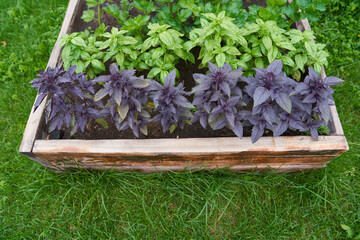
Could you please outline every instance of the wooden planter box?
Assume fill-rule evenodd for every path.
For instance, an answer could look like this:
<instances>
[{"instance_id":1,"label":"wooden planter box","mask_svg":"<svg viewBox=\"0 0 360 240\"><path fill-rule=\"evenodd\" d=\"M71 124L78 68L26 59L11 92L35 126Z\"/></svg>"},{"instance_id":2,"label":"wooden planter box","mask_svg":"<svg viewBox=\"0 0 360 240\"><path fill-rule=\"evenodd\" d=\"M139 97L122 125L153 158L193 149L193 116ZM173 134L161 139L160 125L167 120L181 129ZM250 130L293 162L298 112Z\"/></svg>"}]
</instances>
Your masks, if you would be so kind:
<instances>
[{"instance_id":1,"label":"wooden planter box","mask_svg":"<svg viewBox=\"0 0 360 240\"><path fill-rule=\"evenodd\" d=\"M186 170L203 168L210 169L229 167L233 171L255 170L260 171L274 169L278 171L295 171L319 168L325 167L330 160L348 150L348 146L335 106L331 106L331 120L330 124L331 134L327 136L320 136L317 142L310 136L303 136L263 137L253 145L249 136L242 139L235 137L207 138L166 139L102 140L42 140L44 122L45 100L35 112L31 111L19 151L26 156L48 168L59 172L69 169L78 168L102 170L106 169L127 170L136 170L146 172L177 170ZM66 14L59 37L64 34L70 32L78 10L85 1L77 0L70 0ZM57 41L52 53L47 67L55 67L59 60L61 49ZM299 30L311 29L306 19L296 24ZM325 72L321 75L325 78Z\"/></svg>"}]
</instances>

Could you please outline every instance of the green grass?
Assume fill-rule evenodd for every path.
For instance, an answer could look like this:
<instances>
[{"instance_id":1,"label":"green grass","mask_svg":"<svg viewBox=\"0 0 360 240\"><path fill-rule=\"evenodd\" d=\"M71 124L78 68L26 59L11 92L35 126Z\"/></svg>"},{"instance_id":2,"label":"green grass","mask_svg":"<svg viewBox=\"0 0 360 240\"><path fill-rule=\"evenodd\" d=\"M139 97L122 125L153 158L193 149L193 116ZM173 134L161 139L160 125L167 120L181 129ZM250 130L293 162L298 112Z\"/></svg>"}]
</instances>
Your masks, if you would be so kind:
<instances>
[{"instance_id":1,"label":"green grass","mask_svg":"<svg viewBox=\"0 0 360 240\"><path fill-rule=\"evenodd\" d=\"M340 116L351 150L334 160L326 168L309 173L285 174L252 173L248 174L235 174L224 171L206 172L154 174L103 172L98 173L78 172L67 175L57 175L17 153L25 126L36 92L27 83L35 77L37 69L44 69L57 36L68 0L30 0L16 1L0 0L0 41L7 41L7 47L0 47L0 142L0 239L94 239L114 238L155 239L174 238L183 239L226 239L230 238L259 239L342 239L348 236L342 225L350 226L355 236L360 233L360 99L359 40L360 28L358 23L344 22L350 18L359 19L359 5L353 11L351 5L338 3L332 4L330 13L326 13L314 28L318 32L318 40L328 43L331 65L327 72L345 79L345 83L336 88L335 98Z\"/></svg>"}]
</instances>

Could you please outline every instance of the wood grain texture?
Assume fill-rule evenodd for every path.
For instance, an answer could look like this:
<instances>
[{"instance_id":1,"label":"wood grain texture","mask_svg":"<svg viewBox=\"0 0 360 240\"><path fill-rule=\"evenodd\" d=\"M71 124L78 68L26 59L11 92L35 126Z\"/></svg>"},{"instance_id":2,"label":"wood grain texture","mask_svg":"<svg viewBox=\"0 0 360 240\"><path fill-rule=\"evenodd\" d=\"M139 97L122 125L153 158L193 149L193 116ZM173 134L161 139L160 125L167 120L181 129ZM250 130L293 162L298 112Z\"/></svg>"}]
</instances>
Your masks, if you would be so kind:
<instances>
[{"instance_id":1,"label":"wood grain texture","mask_svg":"<svg viewBox=\"0 0 360 240\"><path fill-rule=\"evenodd\" d=\"M263 137L253 145L250 138L203 138L181 139L149 139L127 140L36 140L34 147L34 153L44 159L64 169L70 169L76 166L87 169L109 169L124 170L129 169L148 172L152 169L158 169L182 170L192 168L202 168L207 169L222 168L232 166L231 170L248 170L260 165L259 171L267 166L277 166L282 168L282 165L291 164L295 167L302 167L297 170L322 166L331 159L339 155L347 150L347 145L345 137L339 136L321 136L318 142L307 136L300 136L296 137Z\"/></svg>"},{"instance_id":2,"label":"wood grain texture","mask_svg":"<svg viewBox=\"0 0 360 240\"><path fill-rule=\"evenodd\" d=\"M42 125L44 117L43 116L45 108L47 98L45 98L41 104L34 113L34 106L32 107L28 121L24 132L22 141L18 151L21 153L30 153L32 150L34 142ZM70 0L60 32L57 40L51 54L47 67L55 68L57 64L60 56L61 51L61 47L59 45L59 38L70 31L73 22L79 6L81 0Z\"/></svg>"},{"instance_id":3,"label":"wood grain texture","mask_svg":"<svg viewBox=\"0 0 360 240\"><path fill-rule=\"evenodd\" d=\"M80 168L82 169L100 171L112 170L123 171L136 171L146 173L162 172L177 171L185 171L208 170L222 169L224 168L236 172L241 171L270 172L296 172L301 171L312 170L321 168L325 167L327 163L313 164L255 164L245 164L233 166L228 165L220 166L222 165L217 166L213 164L209 166L204 166L204 164L194 165L188 165L184 167L183 165L160 166L150 165L140 165L136 166L130 165L115 166L111 166L93 163L93 164L82 165L82 166L77 163L73 162L73 165L66 165L66 170L76 170Z\"/></svg>"},{"instance_id":4,"label":"wood grain texture","mask_svg":"<svg viewBox=\"0 0 360 240\"><path fill-rule=\"evenodd\" d=\"M56 172L62 172L63 170L62 168L56 165L55 165L48 161L43 159L40 157L31 152L29 153L22 153L30 159L38 163L47 168Z\"/></svg>"},{"instance_id":5,"label":"wood grain texture","mask_svg":"<svg viewBox=\"0 0 360 240\"><path fill-rule=\"evenodd\" d=\"M347 150L347 143L345 137L341 136L320 136L319 141L315 141L311 136L283 136L281 137L264 137L254 144L251 141L250 137L245 137L242 139L235 137L209 138L193 138L171 139L141 139L107 140L36 140L33 151L35 153L43 152L44 153L51 153L55 152L64 153L85 153L83 152L104 154L111 153L131 154L160 153L205 153L209 154L221 152L231 153L232 152L238 153L245 152L290 152L305 151L314 152L335 150L333 151Z\"/></svg>"}]
</instances>

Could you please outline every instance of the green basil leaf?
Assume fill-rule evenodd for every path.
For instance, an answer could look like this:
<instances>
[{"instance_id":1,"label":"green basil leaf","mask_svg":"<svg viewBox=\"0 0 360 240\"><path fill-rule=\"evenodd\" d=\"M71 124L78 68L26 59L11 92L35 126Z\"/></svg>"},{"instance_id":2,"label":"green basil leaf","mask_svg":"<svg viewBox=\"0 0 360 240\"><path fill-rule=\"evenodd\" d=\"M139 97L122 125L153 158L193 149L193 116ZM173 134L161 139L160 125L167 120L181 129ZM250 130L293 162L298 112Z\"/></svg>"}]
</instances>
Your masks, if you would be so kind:
<instances>
[{"instance_id":1,"label":"green basil leaf","mask_svg":"<svg viewBox=\"0 0 360 240\"><path fill-rule=\"evenodd\" d=\"M123 53L117 53L115 57L116 59L117 64L121 67L123 66L125 58Z\"/></svg>"},{"instance_id":2,"label":"green basil leaf","mask_svg":"<svg viewBox=\"0 0 360 240\"><path fill-rule=\"evenodd\" d=\"M302 55L298 54L296 55L295 56L295 62L297 67L303 71L304 71L304 67L307 61L308 60L306 55Z\"/></svg>"},{"instance_id":3,"label":"green basil leaf","mask_svg":"<svg viewBox=\"0 0 360 240\"><path fill-rule=\"evenodd\" d=\"M70 59L71 50L71 46L70 45L66 45L63 49L61 55L61 57L63 61L69 61Z\"/></svg>"},{"instance_id":4,"label":"green basil leaf","mask_svg":"<svg viewBox=\"0 0 360 240\"><path fill-rule=\"evenodd\" d=\"M95 7L99 5L98 4L97 0L86 0L86 2L87 6L91 7Z\"/></svg>"},{"instance_id":5,"label":"green basil leaf","mask_svg":"<svg viewBox=\"0 0 360 240\"><path fill-rule=\"evenodd\" d=\"M281 42L275 45L279 46L278 47L292 51L296 51L296 48L289 42Z\"/></svg>"},{"instance_id":6,"label":"green basil leaf","mask_svg":"<svg viewBox=\"0 0 360 240\"><path fill-rule=\"evenodd\" d=\"M86 47L87 46L85 42L82 38L78 37L76 37L72 39L71 42L72 43L75 45L80 46Z\"/></svg>"},{"instance_id":7,"label":"green basil leaf","mask_svg":"<svg viewBox=\"0 0 360 240\"><path fill-rule=\"evenodd\" d=\"M230 47L229 48L226 52L227 54L234 55L240 55L241 54L239 50L236 48L232 46Z\"/></svg>"},{"instance_id":8,"label":"green basil leaf","mask_svg":"<svg viewBox=\"0 0 360 240\"><path fill-rule=\"evenodd\" d=\"M148 74L148 76L147 77L152 79L153 78L161 72L161 69L156 67L154 68L152 68Z\"/></svg>"},{"instance_id":9,"label":"green basil leaf","mask_svg":"<svg viewBox=\"0 0 360 240\"><path fill-rule=\"evenodd\" d=\"M91 62L92 66L96 68L97 69L102 70L100 71L105 71L105 65L100 61L96 59L93 59Z\"/></svg>"},{"instance_id":10,"label":"green basil leaf","mask_svg":"<svg viewBox=\"0 0 360 240\"><path fill-rule=\"evenodd\" d=\"M315 43L311 41L307 42L305 42L305 47L309 54L310 55L313 57L315 57L316 56L317 48Z\"/></svg>"},{"instance_id":11,"label":"green basil leaf","mask_svg":"<svg viewBox=\"0 0 360 240\"><path fill-rule=\"evenodd\" d=\"M87 52L81 52L81 58L88 61L89 59L90 61L91 57L89 53Z\"/></svg>"},{"instance_id":12,"label":"green basil leaf","mask_svg":"<svg viewBox=\"0 0 360 240\"><path fill-rule=\"evenodd\" d=\"M314 70L319 74L321 74L322 69L320 64L316 63L314 65Z\"/></svg>"},{"instance_id":13,"label":"green basil leaf","mask_svg":"<svg viewBox=\"0 0 360 240\"><path fill-rule=\"evenodd\" d=\"M278 52L278 48L274 46L269 50L268 54L268 58L270 64L272 62L277 58Z\"/></svg>"},{"instance_id":14,"label":"green basil leaf","mask_svg":"<svg viewBox=\"0 0 360 240\"><path fill-rule=\"evenodd\" d=\"M281 59L284 64L291 67L295 67L295 63L292 58L291 58L288 56L282 56Z\"/></svg>"},{"instance_id":15,"label":"green basil leaf","mask_svg":"<svg viewBox=\"0 0 360 240\"><path fill-rule=\"evenodd\" d=\"M216 58L216 62L218 66L219 67L223 67L223 66L226 61L226 57L224 53L221 53L217 55Z\"/></svg>"},{"instance_id":16,"label":"green basil leaf","mask_svg":"<svg viewBox=\"0 0 360 240\"><path fill-rule=\"evenodd\" d=\"M255 60L255 64L256 68L260 68L258 69L264 68L264 63L262 59L260 58L256 58Z\"/></svg>"},{"instance_id":17,"label":"green basil leaf","mask_svg":"<svg viewBox=\"0 0 360 240\"><path fill-rule=\"evenodd\" d=\"M159 36L160 40L170 48L172 49L174 44L174 41L172 37L168 32L165 31L159 34Z\"/></svg>"},{"instance_id":18,"label":"green basil leaf","mask_svg":"<svg viewBox=\"0 0 360 240\"><path fill-rule=\"evenodd\" d=\"M242 54L240 60L245 63L251 60L252 59L252 55L248 53L244 53L246 54Z\"/></svg>"},{"instance_id":19,"label":"green basil leaf","mask_svg":"<svg viewBox=\"0 0 360 240\"><path fill-rule=\"evenodd\" d=\"M268 36L266 36L262 38L262 41L266 49L269 50L272 48L272 41L270 37Z\"/></svg>"},{"instance_id":20,"label":"green basil leaf","mask_svg":"<svg viewBox=\"0 0 360 240\"><path fill-rule=\"evenodd\" d=\"M91 9L89 9L84 11L83 10L83 14L81 18L82 19L86 22L88 22L92 21L95 17L95 11Z\"/></svg>"},{"instance_id":21,"label":"green basil leaf","mask_svg":"<svg viewBox=\"0 0 360 240\"><path fill-rule=\"evenodd\" d=\"M139 41L134 38L129 36L125 36L121 41L121 44L126 45L135 44Z\"/></svg>"}]
</instances>

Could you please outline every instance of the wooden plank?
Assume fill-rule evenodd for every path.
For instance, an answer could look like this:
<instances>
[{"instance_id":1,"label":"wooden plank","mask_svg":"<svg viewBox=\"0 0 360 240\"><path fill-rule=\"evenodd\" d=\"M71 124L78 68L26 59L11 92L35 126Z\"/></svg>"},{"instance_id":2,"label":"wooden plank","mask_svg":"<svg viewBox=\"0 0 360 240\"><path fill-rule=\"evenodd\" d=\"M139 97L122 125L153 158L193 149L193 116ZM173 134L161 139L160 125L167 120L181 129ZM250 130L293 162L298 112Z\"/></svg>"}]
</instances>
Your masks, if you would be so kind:
<instances>
[{"instance_id":1,"label":"wooden plank","mask_svg":"<svg viewBox=\"0 0 360 240\"><path fill-rule=\"evenodd\" d=\"M332 151L344 151L348 150L348 146L345 137L341 136L320 136L319 141L315 141L311 136L292 136L290 137L285 136L281 137L263 137L257 142L253 144L248 136L242 139L235 137L213 138L155 139L98 140L36 140L34 146L33 153L97 153L102 154L115 153L122 154L171 153L179 153L183 154L194 153L205 153L210 154L222 152L229 153L256 152L286 152L307 151L311 152Z\"/></svg>"},{"instance_id":2,"label":"wooden plank","mask_svg":"<svg viewBox=\"0 0 360 240\"><path fill-rule=\"evenodd\" d=\"M237 138L206 138L184 139L146 139L124 140L36 140L33 150L35 154L64 169L70 169L76 167L88 169L101 169L134 170L146 172L157 171L156 169L167 170L184 170L184 168L204 168L209 169L229 167L235 171L250 170L257 166L259 171L264 170L269 165L276 168L281 165L293 164L292 170L308 169L325 166L326 162L346 151L348 147L344 136L321 136L318 142L307 136L296 136L294 137L263 137L253 145L249 137L241 139Z\"/></svg>"},{"instance_id":3,"label":"wooden plank","mask_svg":"<svg viewBox=\"0 0 360 240\"><path fill-rule=\"evenodd\" d=\"M226 168L231 171L254 171L258 172L262 171L271 172L291 172L304 171L313 169L317 169L325 167L327 163L320 163L318 164L258 164L256 165L252 164L232 166L205 166L201 165L193 166L180 166L176 165L170 166L123 166L113 166L101 165L91 164L93 165L80 166L81 169L93 170L97 170L102 171L107 170L128 171L137 171L145 173L161 172L178 171L185 171L208 170L213 170L217 169ZM75 164L69 165L64 168L70 170L74 169L75 170L79 168L79 164Z\"/></svg>"},{"instance_id":4,"label":"wooden plank","mask_svg":"<svg viewBox=\"0 0 360 240\"><path fill-rule=\"evenodd\" d=\"M27 153L31 152L36 137L40 128L41 128L43 121L43 116L45 108L46 102L46 98L34 113L34 105L31 110L29 118L26 126L21 144L19 150L20 153ZM61 48L58 41L61 36L69 32L73 21L77 12L81 0L70 0L65 16L60 33L54 47L50 58L47 67L56 67L61 52Z\"/></svg>"},{"instance_id":5,"label":"wooden plank","mask_svg":"<svg viewBox=\"0 0 360 240\"><path fill-rule=\"evenodd\" d=\"M61 172L64 170L58 166L55 165L43 159L31 152L30 153L26 152L28 153L23 153L25 156L42 165L43 166L56 172Z\"/></svg>"}]
</instances>

